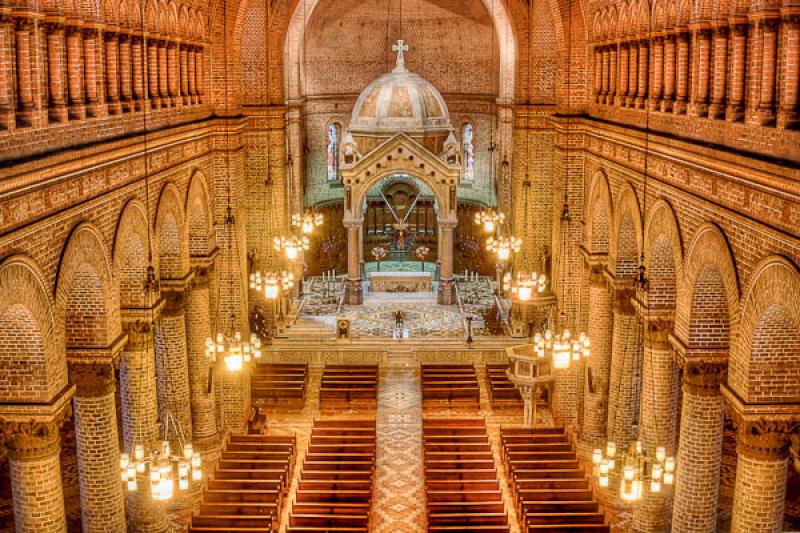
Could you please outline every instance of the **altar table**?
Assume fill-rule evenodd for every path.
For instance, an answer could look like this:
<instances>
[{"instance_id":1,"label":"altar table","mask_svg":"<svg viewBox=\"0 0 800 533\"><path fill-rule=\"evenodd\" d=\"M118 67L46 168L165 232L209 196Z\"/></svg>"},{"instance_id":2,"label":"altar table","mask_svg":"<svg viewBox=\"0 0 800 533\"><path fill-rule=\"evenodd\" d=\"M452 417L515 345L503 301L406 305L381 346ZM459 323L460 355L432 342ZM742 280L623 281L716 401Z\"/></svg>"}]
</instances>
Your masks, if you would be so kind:
<instances>
[{"instance_id":1,"label":"altar table","mask_svg":"<svg viewBox=\"0 0 800 533\"><path fill-rule=\"evenodd\" d=\"M430 272L372 272L370 275L370 291L375 292L430 292L432 289L432 277Z\"/></svg>"}]
</instances>

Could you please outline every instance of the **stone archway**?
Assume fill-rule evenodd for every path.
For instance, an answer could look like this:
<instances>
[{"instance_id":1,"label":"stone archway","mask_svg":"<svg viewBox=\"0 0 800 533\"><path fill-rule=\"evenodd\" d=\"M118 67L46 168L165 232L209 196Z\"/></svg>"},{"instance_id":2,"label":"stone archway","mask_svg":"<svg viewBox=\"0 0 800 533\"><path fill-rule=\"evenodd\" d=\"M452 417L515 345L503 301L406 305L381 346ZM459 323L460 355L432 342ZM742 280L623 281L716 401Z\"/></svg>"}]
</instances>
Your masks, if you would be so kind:
<instances>
[{"instance_id":1,"label":"stone archway","mask_svg":"<svg viewBox=\"0 0 800 533\"><path fill-rule=\"evenodd\" d=\"M449 305L454 303L453 262L454 231L458 222L456 191L461 176L461 165L450 164L438 157L411 137L403 133L397 133L362 158L352 163L342 165L342 178L345 189L344 210L344 224L347 230L348 252L348 278L346 300L349 305L360 305L363 301L363 294L359 254L359 242L364 220L364 204L369 190L378 181L391 175L404 174L418 179L430 187L438 204L437 222L440 230L440 257L441 265L438 298L440 304Z\"/></svg>"}]
</instances>

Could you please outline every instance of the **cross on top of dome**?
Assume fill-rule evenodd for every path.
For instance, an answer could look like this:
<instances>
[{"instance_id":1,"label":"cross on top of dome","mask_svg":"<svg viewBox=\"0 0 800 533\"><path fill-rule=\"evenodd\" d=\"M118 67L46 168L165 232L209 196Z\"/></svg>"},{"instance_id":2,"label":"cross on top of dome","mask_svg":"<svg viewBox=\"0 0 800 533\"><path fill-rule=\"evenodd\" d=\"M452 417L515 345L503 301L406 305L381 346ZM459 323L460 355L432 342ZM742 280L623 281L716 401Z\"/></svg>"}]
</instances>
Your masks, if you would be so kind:
<instances>
[{"instance_id":1,"label":"cross on top of dome","mask_svg":"<svg viewBox=\"0 0 800 533\"><path fill-rule=\"evenodd\" d=\"M399 39L396 44L391 47L393 51L397 52L396 66L395 67L394 72L402 72L406 71L405 67L404 52L409 51L409 46L404 43L404 40Z\"/></svg>"}]
</instances>

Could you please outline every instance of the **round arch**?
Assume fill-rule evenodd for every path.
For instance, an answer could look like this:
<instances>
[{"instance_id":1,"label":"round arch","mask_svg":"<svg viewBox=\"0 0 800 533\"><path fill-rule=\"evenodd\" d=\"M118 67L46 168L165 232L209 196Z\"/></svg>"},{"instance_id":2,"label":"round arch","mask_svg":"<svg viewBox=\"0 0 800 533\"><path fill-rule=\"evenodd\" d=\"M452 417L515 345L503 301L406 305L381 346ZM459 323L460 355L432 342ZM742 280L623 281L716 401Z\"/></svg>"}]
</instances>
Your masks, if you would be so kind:
<instances>
[{"instance_id":1,"label":"round arch","mask_svg":"<svg viewBox=\"0 0 800 533\"><path fill-rule=\"evenodd\" d=\"M630 277L635 275L638 257L642 249L642 220L638 197L636 192L630 183L626 183L619 192L614 213L613 227L609 245L609 267L613 267L615 275Z\"/></svg>"},{"instance_id":2,"label":"round arch","mask_svg":"<svg viewBox=\"0 0 800 533\"><path fill-rule=\"evenodd\" d=\"M154 224L155 231L154 250L159 257L159 274L161 278L179 278L186 274L189 266L188 247L188 233L181 195L174 183L166 183L162 189L157 206Z\"/></svg>"},{"instance_id":3,"label":"round arch","mask_svg":"<svg viewBox=\"0 0 800 533\"><path fill-rule=\"evenodd\" d=\"M645 225L644 260L650 282L650 291L648 291L648 301L650 305L663 309L674 310L678 284L678 280L683 279L683 246L676 216L671 205L667 200L659 198L647 216Z\"/></svg>"},{"instance_id":4,"label":"round arch","mask_svg":"<svg viewBox=\"0 0 800 533\"><path fill-rule=\"evenodd\" d=\"M608 180L604 171L600 170L596 173L591 185L588 197L589 201L587 205L587 226L585 244L591 254L607 254L609 250L609 244L611 232L613 208Z\"/></svg>"},{"instance_id":5,"label":"round arch","mask_svg":"<svg viewBox=\"0 0 800 533\"><path fill-rule=\"evenodd\" d=\"M208 254L213 247L212 221L213 217L206 176L199 169L192 174L186 196L184 211L186 215L188 243L190 256Z\"/></svg>"},{"instance_id":6,"label":"round arch","mask_svg":"<svg viewBox=\"0 0 800 533\"><path fill-rule=\"evenodd\" d=\"M117 226L114 242L113 259L118 275L121 307L143 307L147 304L143 284L146 278L148 265L151 261L157 273L158 269L158 256L152 257L148 234L149 221L146 214L145 206L138 200L134 199L129 201L122 210Z\"/></svg>"}]
</instances>

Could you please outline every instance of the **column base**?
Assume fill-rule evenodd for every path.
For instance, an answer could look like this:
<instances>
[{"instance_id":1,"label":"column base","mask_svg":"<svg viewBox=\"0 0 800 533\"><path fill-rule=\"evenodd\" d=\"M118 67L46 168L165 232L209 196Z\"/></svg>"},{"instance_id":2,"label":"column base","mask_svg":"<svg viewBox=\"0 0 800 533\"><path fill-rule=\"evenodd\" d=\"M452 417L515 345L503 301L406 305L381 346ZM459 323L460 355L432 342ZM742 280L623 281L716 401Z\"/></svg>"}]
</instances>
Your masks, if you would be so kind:
<instances>
[{"instance_id":1,"label":"column base","mask_svg":"<svg viewBox=\"0 0 800 533\"><path fill-rule=\"evenodd\" d=\"M732 104L727 106L726 110L725 119L731 122L744 122L744 106L740 104Z\"/></svg>"},{"instance_id":2,"label":"column base","mask_svg":"<svg viewBox=\"0 0 800 533\"><path fill-rule=\"evenodd\" d=\"M691 116L700 117L705 117L708 112L708 104L704 103L696 102L690 106L688 114Z\"/></svg>"},{"instance_id":3,"label":"column base","mask_svg":"<svg viewBox=\"0 0 800 533\"><path fill-rule=\"evenodd\" d=\"M101 104L98 102L94 102L86 104L86 111L87 117L91 117L93 118L102 116L103 112Z\"/></svg>"},{"instance_id":4,"label":"column base","mask_svg":"<svg viewBox=\"0 0 800 533\"><path fill-rule=\"evenodd\" d=\"M721 119L725 118L725 114L726 110L723 102L712 102L709 107L708 112L708 118L713 119Z\"/></svg>"},{"instance_id":5,"label":"column base","mask_svg":"<svg viewBox=\"0 0 800 533\"><path fill-rule=\"evenodd\" d=\"M69 121L69 113L66 104L55 104L49 108L49 121L52 123L61 123Z\"/></svg>"},{"instance_id":6,"label":"column base","mask_svg":"<svg viewBox=\"0 0 800 533\"><path fill-rule=\"evenodd\" d=\"M69 107L69 119L74 120L84 120L86 117L86 107L82 104L71 104Z\"/></svg>"},{"instance_id":7,"label":"column base","mask_svg":"<svg viewBox=\"0 0 800 533\"><path fill-rule=\"evenodd\" d=\"M761 107L756 110L754 114L754 121L758 124L762 126L771 126L775 125L776 119L776 113L772 107Z\"/></svg>"},{"instance_id":8,"label":"column base","mask_svg":"<svg viewBox=\"0 0 800 533\"><path fill-rule=\"evenodd\" d=\"M683 100L676 100L672 110L674 114L678 114L681 115L686 114L687 110L687 103L685 99Z\"/></svg>"},{"instance_id":9,"label":"column base","mask_svg":"<svg viewBox=\"0 0 800 533\"><path fill-rule=\"evenodd\" d=\"M661 101L660 110L662 112L668 112L666 113L672 112L674 104L674 101L670 98Z\"/></svg>"},{"instance_id":10,"label":"column base","mask_svg":"<svg viewBox=\"0 0 800 533\"><path fill-rule=\"evenodd\" d=\"M637 96L634 101L634 108L639 109L644 109L647 101L647 97Z\"/></svg>"},{"instance_id":11,"label":"column base","mask_svg":"<svg viewBox=\"0 0 800 533\"><path fill-rule=\"evenodd\" d=\"M437 303L440 305L452 305L456 303L455 292L455 285L453 279L440 279L439 284L437 298Z\"/></svg>"},{"instance_id":12,"label":"column base","mask_svg":"<svg viewBox=\"0 0 800 533\"><path fill-rule=\"evenodd\" d=\"M36 115L35 109L23 109L16 112L16 124L17 128L31 127L35 125Z\"/></svg>"},{"instance_id":13,"label":"column base","mask_svg":"<svg viewBox=\"0 0 800 533\"><path fill-rule=\"evenodd\" d=\"M118 115L122 113L122 104L118 101L111 101L107 103L107 113L110 115Z\"/></svg>"},{"instance_id":14,"label":"column base","mask_svg":"<svg viewBox=\"0 0 800 533\"><path fill-rule=\"evenodd\" d=\"M363 288L361 279L348 279L347 282L345 296L346 303L349 305L359 305L363 304Z\"/></svg>"},{"instance_id":15,"label":"column base","mask_svg":"<svg viewBox=\"0 0 800 533\"><path fill-rule=\"evenodd\" d=\"M796 111L790 110L785 111L781 110L783 111L779 111L777 118L777 127L787 129L796 129L800 124L800 115Z\"/></svg>"}]
</instances>

